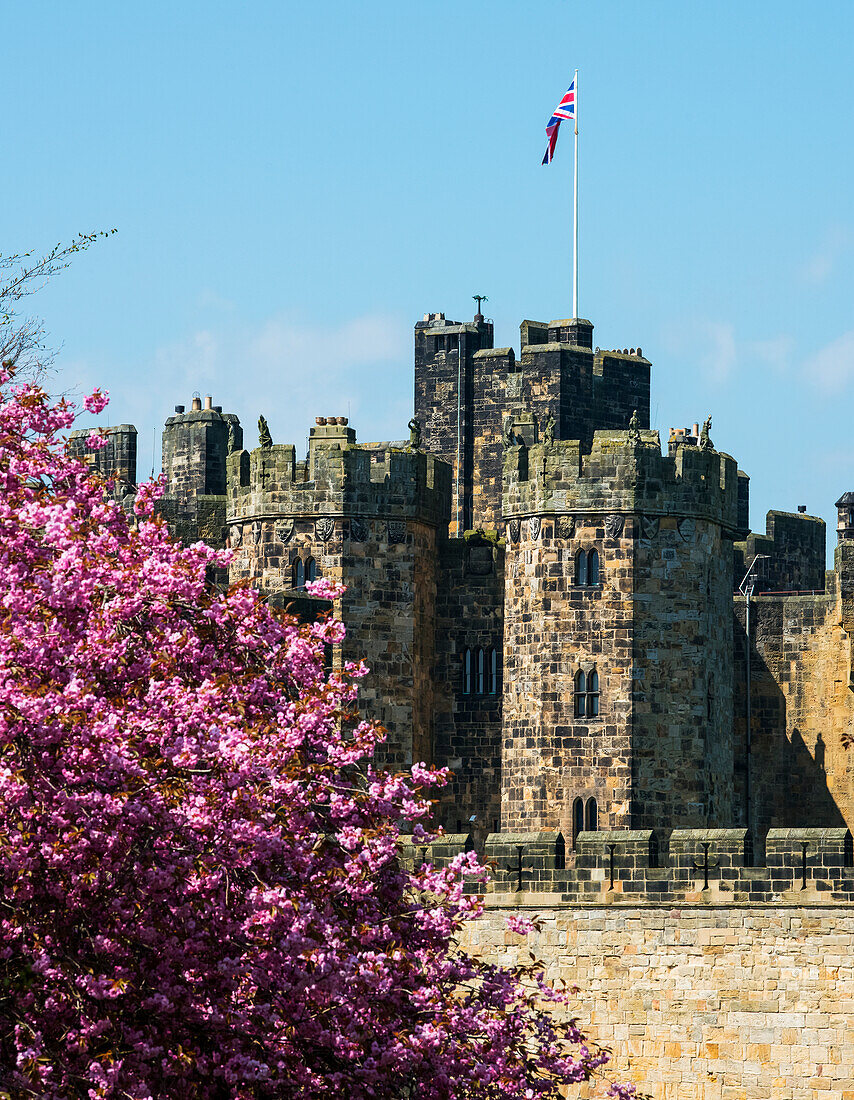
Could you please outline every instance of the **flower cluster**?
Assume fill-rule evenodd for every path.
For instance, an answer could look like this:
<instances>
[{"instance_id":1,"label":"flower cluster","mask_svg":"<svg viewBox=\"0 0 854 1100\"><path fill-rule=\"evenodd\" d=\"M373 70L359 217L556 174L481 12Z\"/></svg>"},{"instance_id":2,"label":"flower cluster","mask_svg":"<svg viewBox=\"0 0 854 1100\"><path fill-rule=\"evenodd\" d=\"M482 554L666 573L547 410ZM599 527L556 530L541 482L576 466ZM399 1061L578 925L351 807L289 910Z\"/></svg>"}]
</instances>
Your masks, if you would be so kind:
<instances>
[{"instance_id":1,"label":"flower cluster","mask_svg":"<svg viewBox=\"0 0 854 1100\"><path fill-rule=\"evenodd\" d=\"M354 715L360 664L329 675L323 655L344 629L331 619L307 626L271 609L247 586L216 593L206 586L206 571L227 561L225 552L177 545L155 513L158 485L143 488L130 518L83 463L66 455L61 436L75 421L72 407L0 375L0 1091L16 1098L325 1098L558 1097L562 1085L588 1079L608 1057L584 1042L561 995L546 986L539 966L514 971L486 964L458 949L456 934L481 908L464 881L484 874L471 854L448 867L407 869L400 855L401 829L423 837L432 788L443 777L421 764L404 776L378 772L370 763L382 730ZM99 413L107 399L97 390L84 404ZM314 594L336 596L319 581Z\"/></svg>"}]
</instances>

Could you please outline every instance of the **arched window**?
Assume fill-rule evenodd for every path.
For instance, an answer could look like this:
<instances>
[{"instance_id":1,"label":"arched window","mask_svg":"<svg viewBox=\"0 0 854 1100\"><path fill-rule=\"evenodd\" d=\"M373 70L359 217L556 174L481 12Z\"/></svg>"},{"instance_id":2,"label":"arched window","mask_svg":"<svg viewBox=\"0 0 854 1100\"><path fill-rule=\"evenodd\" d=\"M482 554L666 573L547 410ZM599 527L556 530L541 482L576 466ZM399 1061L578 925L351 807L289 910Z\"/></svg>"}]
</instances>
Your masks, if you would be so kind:
<instances>
[{"instance_id":1,"label":"arched window","mask_svg":"<svg viewBox=\"0 0 854 1100\"><path fill-rule=\"evenodd\" d=\"M308 581L312 581L316 580L317 576L316 560L311 556L305 563L305 579Z\"/></svg>"},{"instance_id":2,"label":"arched window","mask_svg":"<svg viewBox=\"0 0 854 1100\"><path fill-rule=\"evenodd\" d=\"M587 585L587 553L583 550L579 550L575 559L575 585Z\"/></svg>"},{"instance_id":3,"label":"arched window","mask_svg":"<svg viewBox=\"0 0 854 1100\"><path fill-rule=\"evenodd\" d=\"M463 695L470 695L472 691L472 649L466 648L463 653Z\"/></svg>"},{"instance_id":4,"label":"arched window","mask_svg":"<svg viewBox=\"0 0 854 1100\"><path fill-rule=\"evenodd\" d=\"M475 693L479 695L485 694L485 652L482 647L478 647L476 651L476 682Z\"/></svg>"},{"instance_id":5,"label":"arched window","mask_svg":"<svg viewBox=\"0 0 854 1100\"><path fill-rule=\"evenodd\" d=\"M297 557L294 561L292 567L293 588L303 588L305 581L305 569L304 564L301 558Z\"/></svg>"},{"instance_id":6,"label":"arched window","mask_svg":"<svg viewBox=\"0 0 854 1100\"><path fill-rule=\"evenodd\" d=\"M498 691L498 650L493 646L488 652L488 693L491 695L496 695Z\"/></svg>"},{"instance_id":7,"label":"arched window","mask_svg":"<svg viewBox=\"0 0 854 1100\"><path fill-rule=\"evenodd\" d=\"M587 584L591 586L597 586L599 582L600 569L599 568L599 556L598 552L595 548L590 550L587 556Z\"/></svg>"},{"instance_id":8,"label":"arched window","mask_svg":"<svg viewBox=\"0 0 854 1100\"><path fill-rule=\"evenodd\" d=\"M581 798L576 798L573 803L572 820L572 832L573 848L575 848L578 834L584 830L584 806Z\"/></svg>"},{"instance_id":9,"label":"arched window","mask_svg":"<svg viewBox=\"0 0 854 1100\"><path fill-rule=\"evenodd\" d=\"M588 798L585 809L585 832L597 831L598 827L598 812L595 798Z\"/></svg>"},{"instance_id":10,"label":"arched window","mask_svg":"<svg viewBox=\"0 0 854 1100\"><path fill-rule=\"evenodd\" d=\"M587 678L585 672L580 670L576 673L575 680L574 703L574 711L576 717L582 717L586 716L587 710Z\"/></svg>"},{"instance_id":11,"label":"arched window","mask_svg":"<svg viewBox=\"0 0 854 1100\"><path fill-rule=\"evenodd\" d=\"M587 705L586 709L588 717L595 717L599 715L600 705L599 679L597 671L594 668L587 676Z\"/></svg>"}]
</instances>

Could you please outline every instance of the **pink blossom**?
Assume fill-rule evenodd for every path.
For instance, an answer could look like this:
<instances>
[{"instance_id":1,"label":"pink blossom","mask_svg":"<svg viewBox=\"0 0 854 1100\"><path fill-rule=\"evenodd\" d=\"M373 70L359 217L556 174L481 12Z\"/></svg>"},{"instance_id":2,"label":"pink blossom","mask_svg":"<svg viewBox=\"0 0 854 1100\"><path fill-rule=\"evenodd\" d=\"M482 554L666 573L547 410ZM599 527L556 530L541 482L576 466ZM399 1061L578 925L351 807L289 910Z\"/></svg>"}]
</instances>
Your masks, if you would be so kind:
<instances>
[{"instance_id":1,"label":"pink blossom","mask_svg":"<svg viewBox=\"0 0 854 1100\"><path fill-rule=\"evenodd\" d=\"M107 446L108 441L105 435L93 431L87 436L86 443L87 448L91 450L101 450Z\"/></svg>"},{"instance_id":2,"label":"pink blossom","mask_svg":"<svg viewBox=\"0 0 854 1100\"><path fill-rule=\"evenodd\" d=\"M346 590L346 586L340 583L331 580L327 578L322 577L312 581L305 582L305 590L312 596L332 600L338 599Z\"/></svg>"},{"instance_id":3,"label":"pink blossom","mask_svg":"<svg viewBox=\"0 0 854 1100\"><path fill-rule=\"evenodd\" d=\"M559 1097L563 1086L588 1079L608 1061L570 1021L567 996L546 986L542 965L501 969L459 950L457 933L484 908L466 884L487 878L474 852L459 855L449 867L407 866L400 850L405 837L429 844L430 797L448 774L417 762L408 776L383 773L370 762L383 731L351 716L363 663L328 676L323 647L341 642L345 626L325 613L308 626L270 607L251 589L210 590L205 572L230 557L202 544L180 547L153 512L163 481L139 487L135 524L62 444L75 410L31 385L0 393L0 884L0 1090L14 1096L216 1100L371 1098L409 1094L413 1099ZM344 587L322 579L307 586L311 594L337 600ZM107 396L96 390L84 403L90 413L103 409ZM527 933L536 923L516 917L509 926Z\"/></svg>"},{"instance_id":4,"label":"pink blossom","mask_svg":"<svg viewBox=\"0 0 854 1100\"><path fill-rule=\"evenodd\" d=\"M83 403L86 410L91 413L98 414L106 407L109 401L109 392L96 388L91 394L86 396Z\"/></svg>"}]
</instances>

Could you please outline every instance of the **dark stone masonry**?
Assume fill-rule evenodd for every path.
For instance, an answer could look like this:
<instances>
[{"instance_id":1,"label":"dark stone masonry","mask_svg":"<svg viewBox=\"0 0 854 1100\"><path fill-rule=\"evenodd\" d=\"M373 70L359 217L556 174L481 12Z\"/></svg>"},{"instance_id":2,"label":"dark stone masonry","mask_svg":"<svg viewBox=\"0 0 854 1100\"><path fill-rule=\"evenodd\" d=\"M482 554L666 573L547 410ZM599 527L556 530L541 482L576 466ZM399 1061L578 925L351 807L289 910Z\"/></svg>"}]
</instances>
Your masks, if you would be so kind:
<instances>
[{"instance_id":1,"label":"dark stone masonry","mask_svg":"<svg viewBox=\"0 0 854 1100\"><path fill-rule=\"evenodd\" d=\"M797 511L769 511L764 535L749 531L749 479L730 455L714 450L708 424L672 430L665 450L650 424L650 364L639 347L599 350L589 320L522 321L519 350L494 347L491 321L454 322L431 312L415 325L415 415L406 441L361 443L344 416L318 416L306 454L271 440L262 417L259 446L247 451L238 417L197 396L167 419L162 437L167 489L159 508L178 537L234 549L230 580L251 580L276 604L311 616L320 605L305 594L304 581L323 574L349 585L340 607L349 632L334 661L364 657L370 668L360 705L389 730L382 761L397 769L421 759L449 768L450 780L436 808L438 822L482 848L488 838L537 833L560 839L566 871L583 893L579 835L601 867L604 849L589 837L654 835L671 860L670 883L681 866L675 837L684 830L740 830L756 858L765 857L769 829L849 829L854 821L854 769L845 741L854 726L850 639L854 624L854 494L841 497L837 567L824 575L824 521ZM124 425L107 430L108 447L88 452L85 432L74 432L68 445L129 497L136 483L136 429ZM751 565L750 638L745 635L747 600L738 587ZM748 656L751 674L749 737L746 694ZM617 846L617 882L627 849Z\"/></svg>"},{"instance_id":2,"label":"dark stone masonry","mask_svg":"<svg viewBox=\"0 0 854 1100\"><path fill-rule=\"evenodd\" d=\"M197 396L167 420L162 442L167 491L158 507L177 537L233 549L229 580L249 580L274 604L311 618L325 605L307 595L305 580L325 575L349 585L337 609L349 629L332 662L364 657L370 667L359 705L389 730L380 763L399 770L419 759L447 767L450 778L435 809L445 833L431 845L402 845L402 859L444 865L474 846L494 865L483 917L462 929L463 944L501 964L528 963L530 949L545 961L548 978L580 989L574 1014L614 1051L613 1077L632 1080L660 1100L854 1100L854 850L854 672L854 491L839 497L835 568L825 573L825 524L803 510L768 512L764 534L749 531L749 476L712 444L709 422L671 430L665 451L650 423L650 364L639 348L598 350L589 320L522 321L520 350L493 347L493 325L480 315L462 324L431 312L415 325L415 412L406 441L360 443L344 416L318 416L305 456L272 439L261 417L258 446L246 451L239 419ZM85 432L73 432L68 447L113 481L112 491L130 508L136 483L136 429L108 428L106 449L88 451ZM506 929L506 915L538 915L537 929L526 939Z\"/></svg>"}]
</instances>

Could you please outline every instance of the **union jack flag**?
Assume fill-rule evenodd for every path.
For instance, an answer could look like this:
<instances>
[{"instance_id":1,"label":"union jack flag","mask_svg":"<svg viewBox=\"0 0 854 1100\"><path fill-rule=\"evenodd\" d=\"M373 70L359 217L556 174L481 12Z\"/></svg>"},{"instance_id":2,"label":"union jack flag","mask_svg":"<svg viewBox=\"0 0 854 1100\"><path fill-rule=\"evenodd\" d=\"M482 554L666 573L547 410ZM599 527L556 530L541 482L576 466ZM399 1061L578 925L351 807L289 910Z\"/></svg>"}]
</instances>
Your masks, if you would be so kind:
<instances>
[{"instance_id":1,"label":"union jack flag","mask_svg":"<svg viewBox=\"0 0 854 1100\"><path fill-rule=\"evenodd\" d=\"M567 91L556 108L547 125L548 144L541 164L545 165L550 163L554 155L560 125L563 120L575 120L576 116L575 87L575 79L573 79Z\"/></svg>"}]
</instances>

